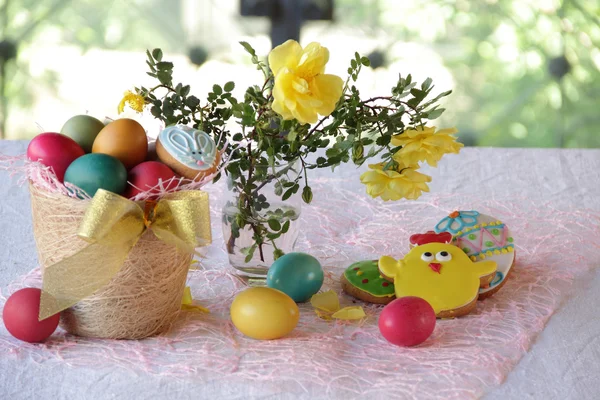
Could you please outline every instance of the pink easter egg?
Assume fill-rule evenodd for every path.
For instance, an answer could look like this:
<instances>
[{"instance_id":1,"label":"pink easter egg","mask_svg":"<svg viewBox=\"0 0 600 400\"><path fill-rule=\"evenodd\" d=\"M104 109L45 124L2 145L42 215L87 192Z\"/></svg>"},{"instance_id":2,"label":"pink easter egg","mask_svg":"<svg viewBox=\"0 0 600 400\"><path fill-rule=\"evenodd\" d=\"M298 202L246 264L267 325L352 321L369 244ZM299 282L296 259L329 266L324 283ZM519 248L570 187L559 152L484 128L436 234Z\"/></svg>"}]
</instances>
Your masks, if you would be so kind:
<instances>
[{"instance_id":1,"label":"pink easter egg","mask_svg":"<svg viewBox=\"0 0 600 400\"><path fill-rule=\"evenodd\" d=\"M173 180L166 184L166 182L177 176L167 165L157 161L147 161L139 164L132 168L128 174L128 182L126 191L123 197L130 198L142 192L149 191L152 193L158 194L162 191L158 186L160 181L162 180L164 189L169 190L173 189L177 186L178 182L177 180ZM149 198L153 198L157 196L152 196Z\"/></svg>"},{"instance_id":2,"label":"pink easter egg","mask_svg":"<svg viewBox=\"0 0 600 400\"><path fill-rule=\"evenodd\" d=\"M398 346L415 346L427 340L434 330L436 322L436 316L435 312L430 304L422 298L409 296L396 299L384 307L380 315L378 323L380 331L386 340Z\"/></svg>"},{"instance_id":3,"label":"pink easter egg","mask_svg":"<svg viewBox=\"0 0 600 400\"><path fill-rule=\"evenodd\" d=\"M84 150L71 138L58 133L47 132L38 135L30 141L27 151L27 156L29 160L39 162L46 166L51 167L56 175L59 181L63 182L65 171L74 160L84 155Z\"/></svg>"},{"instance_id":4,"label":"pink easter egg","mask_svg":"<svg viewBox=\"0 0 600 400\"><path fill-rule=\"evenodd\" d=\"M43 342L56 330L61 315L58 313L41 321L37 320L40 308L41 289L35 288L24 288L12 294L5 303L2 316L5 325L10 334L20 340L31 343Z\"/></svg>"}]
</instances>

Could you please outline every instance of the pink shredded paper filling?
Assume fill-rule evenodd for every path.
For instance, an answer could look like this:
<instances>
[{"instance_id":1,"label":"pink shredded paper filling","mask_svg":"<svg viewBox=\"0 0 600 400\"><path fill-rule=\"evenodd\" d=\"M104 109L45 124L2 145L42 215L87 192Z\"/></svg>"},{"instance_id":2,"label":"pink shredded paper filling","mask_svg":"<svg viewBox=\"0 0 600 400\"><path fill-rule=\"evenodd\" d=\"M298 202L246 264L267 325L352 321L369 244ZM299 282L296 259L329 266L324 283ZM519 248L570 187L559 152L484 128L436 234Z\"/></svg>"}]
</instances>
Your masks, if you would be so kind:
<instances>
[{"instance_id":1,"label":"pink shredded paper filling","mask_svg":"<svg viewBox=\"0 0 600 400\"><path fill-rule=\"evenodd\" d=\"M497 294L479 303L473 314L453 320L438 320L434 333L425 343L412 349L390 345L379 333L377 321L381 306L365 305L366 318L360 321L326 321L318 318L309 303L300 305L301 319L295 330L286 338L272 341L258 341L244 337L229 320L229 307L236 293L245 288L245 284L228 265L219 224L223 185L210 186L214 242L208 249L199 269L190 271L188 284L197 303L211 310L210 314L184 312L168 334L139 341L115 341L73 337L59 329L47 343L34 345L20 342L5 333L0 336L0 352L42 363L61 363L81 367L107 366L171 377L192 377L199 382L251 382L257 385L312 391L339 396L384 396L442 398L472 398L499 384L529 348L567 292L573 281L591 268L588 249L600 247L600 228L586 221L600 216L584 210L566 211L553 209L551 203L538 208L526 199L487 199L474 203L471 197L429 195L427 201L384 203L333 185L333 180L321 178L312 183L316 201L302 210L299 250L311 253L324 264L326 278L323 290L332 289L339 293L342 307L361 303L342 293L338 276L354 261L377 258L385 254L399 257L408 250L410 234L426 232L450 211L474 209L497 218L509 226L515 239L517 260L509 280ZM35 269L1 291L0 304L13 292L24 286L42 286L39 270Z\"/></svg>"}]
</instances>

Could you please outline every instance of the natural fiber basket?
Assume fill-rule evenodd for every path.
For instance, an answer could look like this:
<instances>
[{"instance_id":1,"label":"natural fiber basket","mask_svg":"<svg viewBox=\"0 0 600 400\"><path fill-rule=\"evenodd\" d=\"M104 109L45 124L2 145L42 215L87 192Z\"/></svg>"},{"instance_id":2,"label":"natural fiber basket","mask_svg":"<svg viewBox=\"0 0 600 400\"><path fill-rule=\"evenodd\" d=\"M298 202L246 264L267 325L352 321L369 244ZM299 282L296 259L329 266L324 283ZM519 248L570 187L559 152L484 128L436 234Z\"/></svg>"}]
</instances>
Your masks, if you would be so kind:
<instances>
[{"instance_id":1,"label":"natural fiber basket","mask_svg":"<svg viewBox=\"0 0 600 400\"><path fill-rule=\"evenodd\" d=\"M118 339L139 339L157 334L168 329L177 316L181 306L181 300L192 255L179 252L176 248L156 238L152 232L146 231L132 250L121 269L108 284L72 307L61 313L61 325L67 332L81 336ZM44 191L30 184L30 191L34 233L40 265L42 270L82 249L88 244L76 236L80 223L90 202Z\"/></svg>"}]
</instances>

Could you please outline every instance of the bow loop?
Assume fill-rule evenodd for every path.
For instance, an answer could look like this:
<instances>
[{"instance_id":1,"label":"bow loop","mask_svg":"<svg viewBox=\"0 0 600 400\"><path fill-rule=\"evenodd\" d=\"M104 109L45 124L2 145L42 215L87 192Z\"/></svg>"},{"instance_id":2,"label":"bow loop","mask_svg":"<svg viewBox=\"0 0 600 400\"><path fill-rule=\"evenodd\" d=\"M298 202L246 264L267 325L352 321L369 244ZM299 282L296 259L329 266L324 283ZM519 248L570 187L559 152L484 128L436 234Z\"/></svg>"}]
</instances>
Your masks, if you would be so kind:
<instances>
[{"instance_id":1,"label":"bow loop","mask_svg":"<svg viewBox=\"0 0 600 400\"><path fill-rule=\"evenodd\" d=\"M127 239L138 237L142 234L145 229L144 218L145 214L140 205L123 197L102 189L99 189L87 209L79 228L78 236L90 243L96 243L100 241L104 241L117 240L122 242Z\"/></svg>"},{"instance_id":2,"label":"bow loop","mask_svg":"<svg viewBox=\"0 0 600 400\"><path fill-rule=\"evenodd\" d=\"M153 233L161 240L174 245L183 251L194 253L196 247L209 245L212 239L210 226L209 207L208 195L204 192L194 191L187 192L176 192L159 201L156 206L152 228Z\"/></svg>"}]
</instances>

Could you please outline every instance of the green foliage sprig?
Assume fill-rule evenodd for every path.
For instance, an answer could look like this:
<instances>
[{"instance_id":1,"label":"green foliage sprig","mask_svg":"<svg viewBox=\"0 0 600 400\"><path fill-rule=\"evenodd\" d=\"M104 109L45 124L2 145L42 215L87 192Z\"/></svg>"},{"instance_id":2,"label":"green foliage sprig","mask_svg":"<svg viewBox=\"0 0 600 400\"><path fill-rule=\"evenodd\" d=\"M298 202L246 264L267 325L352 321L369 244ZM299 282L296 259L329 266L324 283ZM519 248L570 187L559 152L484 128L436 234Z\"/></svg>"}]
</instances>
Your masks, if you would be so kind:
<instances>
[{"instance_id":1,"label":"green foliage sprig","mask_svg":"<svg viewBox=\"0 0 600 400\"><path fill-rule=\"evenodd\" d=\"M350 161L359 166L376 156L384 163L383 170L399 168L397 161L392 156L401 148L390 145L392 136L401 134L407 129L425 125L426 121L439 117L445 110L438 105L440 99L450 94L448 90L428 100L434 87L430 78L419 84L409 75L400 77L391 88L391 94L362 100L359 89L355 85L362 68L370 65L369 59L357 53L350 63L342 95L330 116L322 117L313 125L301 123L295 119L285 120L272 109L274 76L266 63L260 60L255 51L247 42L241 42L257 69L263 71L264 84L247 87L243 99L237 99L232 93L235 87L233 80L222 85L215 84L204 102L192 94L190 86L173 82L173 63L163 60L163 52L159 48L147 53L148 74L160 82L151 88L140 87L135 90L149 104L152 115L167 125L181 124L190 125L213 136L216 142L228 141L226 173L233 184L233 190L237 196L237 214L227 217L232 233L228 246L231 252L242 228L249 227L253 233L254 244L242 250L249 262L257 249L264 262L263 244L268 243L274 247L274 259L283 254L274 241L289 230L290 220L283 222L286 210L280 210L264 215L259 212L269 206L261 190L267 184L274 183L276 195L284 201L300 191L303 202L310 203L313 198L308 171L317 168L335 167ZM300 166L291 179L284 179L295 161ZM318 152L322 154L315 158L310 156Z\"/></svg>"}]
</instances>

